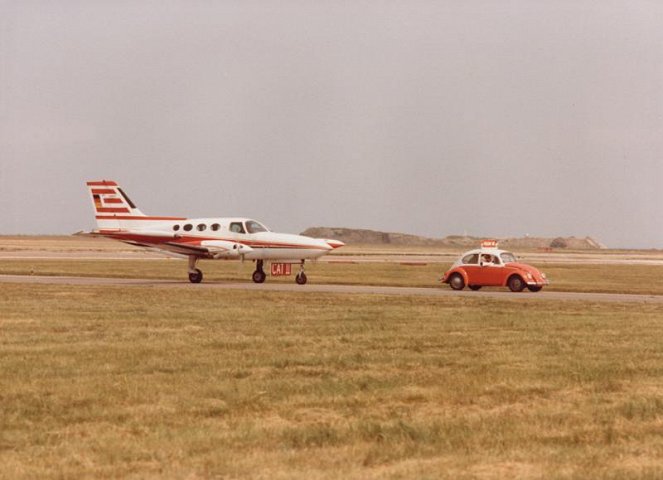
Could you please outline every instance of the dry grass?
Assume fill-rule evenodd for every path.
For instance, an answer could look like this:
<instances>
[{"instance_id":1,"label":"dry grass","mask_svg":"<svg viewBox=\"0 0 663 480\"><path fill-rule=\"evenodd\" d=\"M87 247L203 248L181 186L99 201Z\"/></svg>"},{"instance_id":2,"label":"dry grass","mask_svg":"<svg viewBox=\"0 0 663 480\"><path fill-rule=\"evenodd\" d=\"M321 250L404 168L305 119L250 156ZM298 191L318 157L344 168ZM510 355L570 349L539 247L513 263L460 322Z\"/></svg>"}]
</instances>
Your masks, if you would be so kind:
<instances>
[{"instance_id":1,"label":"dry grass","mask_svg":"<svg viewBox=\"0 0 663 480\"><path fill-rule=\"evenodd\" d=\"M445 478L660 478L663 474L663 307L654 305L586 304L578 302L520 302L451 297L443 299L186 290L163 287L79 287L3 285L0 294L0 478L9 478Z\"/></svg>"}]
</instances>

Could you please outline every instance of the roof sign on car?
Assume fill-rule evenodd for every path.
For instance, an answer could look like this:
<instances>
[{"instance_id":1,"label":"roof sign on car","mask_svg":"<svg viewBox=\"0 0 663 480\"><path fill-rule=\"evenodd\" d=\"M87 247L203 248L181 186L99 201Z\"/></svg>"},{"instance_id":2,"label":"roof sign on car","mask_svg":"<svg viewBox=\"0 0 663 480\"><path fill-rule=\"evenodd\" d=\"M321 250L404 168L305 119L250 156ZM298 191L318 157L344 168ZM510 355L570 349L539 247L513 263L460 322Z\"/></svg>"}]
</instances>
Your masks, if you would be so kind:
<instances>
[{"instance_id":1,"label":"roof sign on car","mask_svg":"<svg viewBox=\"0 0 663 480\"><path fill-rule=\"evenodd\" d=\"M489 239L481 241L481 248L497 248L498 242L497 240L493 239Z\"/></svg>"}]
</instances>

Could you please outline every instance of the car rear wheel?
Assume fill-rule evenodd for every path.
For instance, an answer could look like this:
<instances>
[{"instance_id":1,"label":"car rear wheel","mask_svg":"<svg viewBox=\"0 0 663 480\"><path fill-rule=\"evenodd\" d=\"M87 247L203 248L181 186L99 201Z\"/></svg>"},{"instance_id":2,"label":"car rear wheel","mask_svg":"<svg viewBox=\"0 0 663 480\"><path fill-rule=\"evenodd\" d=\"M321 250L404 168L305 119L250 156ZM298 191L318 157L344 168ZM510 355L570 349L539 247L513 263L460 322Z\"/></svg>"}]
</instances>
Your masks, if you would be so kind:
<instances>
[{"instance_id":1,"label":"car rear wheel","mask_svg":"<svg viewBox=\"0 0 663 480\"><path fill-rule=\"evenodd\" d=\"M461 290L465 287L465 283L463 278L461 274L456 273L454 274L453 274L449 280L449 284L452 289L457 290Z\"/></svg>"},{"instance_id":2,"label":"car rear wheel","mask_svg":"<svg viewBox=\"0 0 663 480\"><path fill-rule=\"evenodd\" d=\"M533 285L531 286L527 286L528 289L532 292L538 292L544 287L540 286L537 286Z\"/></svg>"},{"instance_id":3,"label":"car rear wheel","mask_svg":"<svg viewBox=\"0 0 663 480\"><path fill-rule=\"evenodd\" d=\"M512 292L520 292L527 286L521 277L517 275L514 275L509 278L507 284L509 288Z\"/></svg>"},{"instance_id":4,"label":"car rear wheel","mask_svg":"<svg viewBox=\"0 0 663 480\"><path fill-rule=\"evenodd\" d=\"M479 285L469 285L469 288L474 291L477 291L481 289L481 286Z\"/></svg>"}]
</instances>

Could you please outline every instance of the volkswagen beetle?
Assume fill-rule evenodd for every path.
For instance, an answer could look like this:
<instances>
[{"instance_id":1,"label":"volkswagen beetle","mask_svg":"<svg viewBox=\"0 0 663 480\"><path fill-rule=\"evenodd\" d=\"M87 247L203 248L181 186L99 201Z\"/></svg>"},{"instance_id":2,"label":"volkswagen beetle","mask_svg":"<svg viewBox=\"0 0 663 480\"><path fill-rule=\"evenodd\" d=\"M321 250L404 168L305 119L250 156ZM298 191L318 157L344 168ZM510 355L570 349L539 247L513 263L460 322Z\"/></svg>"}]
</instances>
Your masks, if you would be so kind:
<instances>
[{"instance_id":1,"label":"volkswagen beetle","mask_svg":"<svg viewBox=\"0 0 663 480\"><path fill-rule=\"evenodd\" d=\"M453 290L461 290L467 286L472 290L478 290L484 286L507 286L512 292L521 292L526 288L533 292L538 292L549 283L546 275L533 266L518 262L514 254L507 251L498 249L496 240L482 241L481 248L465 252L441 278L441 282L449 284Z\"/></svg>"}]
</instances>

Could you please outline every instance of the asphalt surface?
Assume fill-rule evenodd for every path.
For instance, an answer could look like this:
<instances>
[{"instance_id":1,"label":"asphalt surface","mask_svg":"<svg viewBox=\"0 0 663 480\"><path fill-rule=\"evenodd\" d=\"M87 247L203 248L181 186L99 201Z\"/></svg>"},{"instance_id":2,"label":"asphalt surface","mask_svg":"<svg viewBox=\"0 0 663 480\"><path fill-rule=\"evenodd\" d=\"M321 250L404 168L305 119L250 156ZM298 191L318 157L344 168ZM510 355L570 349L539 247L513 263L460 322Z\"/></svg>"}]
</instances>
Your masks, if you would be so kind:
<instances>
[{"instance_id":1,"label":"asphalt surface","mask_svg":"<svg viewBox=\"0 0 663 480\"><path fill-rule=\"evenodd\" d=\"M9 249L3 250L0 246L0 260L161 260L169 258L181 258L183 257L150 250L83 250L57 251L23 249L19 250ZM523 257L523 261L537 265L553 263L558 264L618 265L644 265L663 266L663 255L657 252L653 253L646 252L641 254L619 253L604 254L599 251L585 254L579 253L529 253ZM450 264L458 258L458 253L424 254L401 253L369 254L345 254L341 252L328 255L317 260L322 263L356 263L360 264L369 263L381 263L430 264Z\"/></svg>"},{"instance_id":2,"label":"asphalt surface","mask_svg":"<svg viewBox=\"0 0 663 480\"><path fill-rule=\"evenodd\" d=\"M212 289L241 290L261 292L275 291L280 292L385 295L410 296L490 298L506 300L538 300L561 301L610 302L643 303L663 303L663 295L610 294L542 291L536 293L528 292L514 293L507 290L455 291L446 286L425 288L352 285L309 284L301 286L295 284L271 283L258 284L248 283L213 282L209 281L197 284L176 280L138 279L92 277L1 275L0 275L0 283L47 284L79 286L98 286L133 287L137 286L170 287L192 289Z\"/></svg>"}]
</instances>

